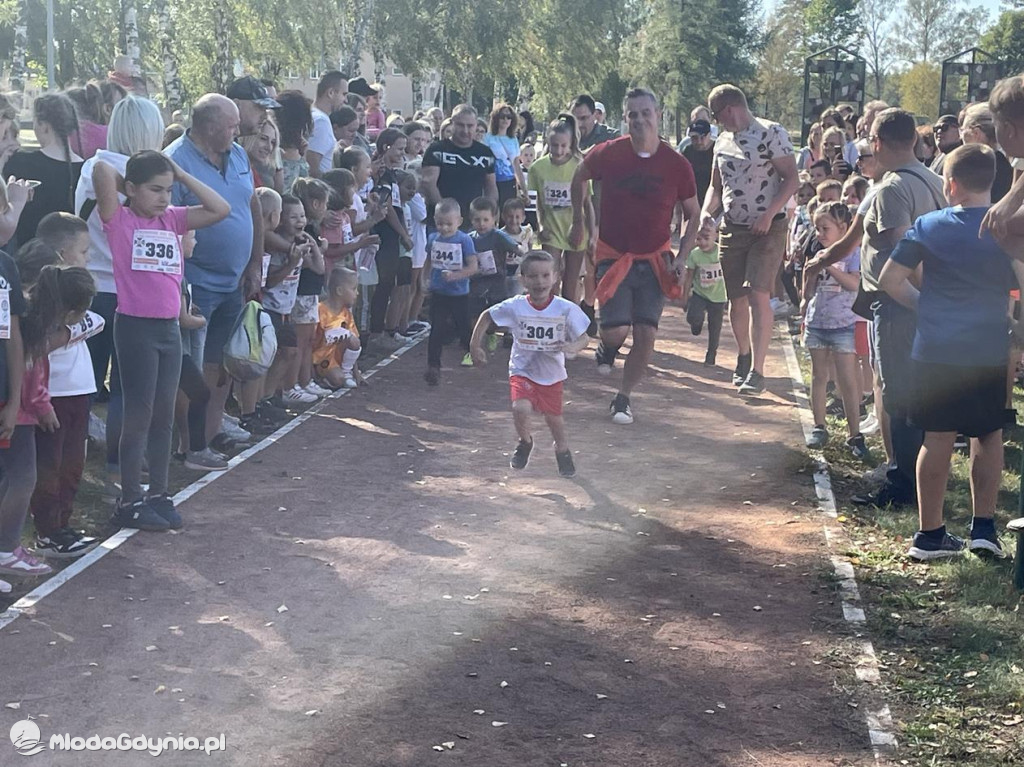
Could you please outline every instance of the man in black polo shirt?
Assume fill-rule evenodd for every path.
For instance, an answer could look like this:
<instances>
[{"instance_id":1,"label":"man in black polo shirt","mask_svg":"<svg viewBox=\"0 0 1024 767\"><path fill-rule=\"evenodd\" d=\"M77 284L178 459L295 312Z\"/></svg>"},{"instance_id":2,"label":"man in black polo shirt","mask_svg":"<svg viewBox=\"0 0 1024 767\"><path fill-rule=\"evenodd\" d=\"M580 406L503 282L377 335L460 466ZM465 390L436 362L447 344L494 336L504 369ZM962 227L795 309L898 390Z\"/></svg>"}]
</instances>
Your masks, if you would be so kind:
<instances>
[{"instance_id":1,"label":"man in black polo shirt","mask_svg":"<svg viewBox=\"0 0 1024 767\"><path fill-rule=\"evenodd\" d=\"M619 137L619 132L596 120L596 102L592 97L586 94L581 94L572 102L570 110L577 122L579 133L579 147L581 151L585 152L592 147L603 142Z\"/></svg>"},{"instance_id":2,"label":"man in black polo shirt","mask_svg":"<svg viewBox=\"0 0 1024 767\"><path fill-rule=\"evenodd\" d=\"M451 139L436 141L430 144L425 151L421 168L422 177L430 206L428 225L432 225L433 206L443 198L454 198L460 203L463 220L462 229L469 231L471 226L469 205L473 199L484 196L498 203L498 193L495 176L495 158L491 149L484 144L473 140L477 124L477 111L467 103L454 108L452 118L453 134Z\"/></svg>"},{"instance_id":3,"label":"man in black polo shirt","mask_svg":"<svg viewBox=\"0 0 1024 767\"><path fill-rule=\"evenodd\" d=\"M702 204L711 182L714 147L714 140L711 135L711 126L708 120L702 119L696 119L690 124L688 132L690 141L681 153L690 163L693 168L698 193L696 198Z\"/></svg>"}]
</instances>

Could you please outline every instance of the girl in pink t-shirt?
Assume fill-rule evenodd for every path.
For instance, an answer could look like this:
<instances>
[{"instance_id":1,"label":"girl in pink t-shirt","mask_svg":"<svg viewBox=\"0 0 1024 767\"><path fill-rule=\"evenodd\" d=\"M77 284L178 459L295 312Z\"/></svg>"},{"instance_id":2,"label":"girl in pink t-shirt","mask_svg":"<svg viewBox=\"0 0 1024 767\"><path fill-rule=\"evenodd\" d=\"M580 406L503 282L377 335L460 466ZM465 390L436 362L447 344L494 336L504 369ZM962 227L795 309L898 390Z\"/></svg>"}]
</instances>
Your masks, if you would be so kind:
<instances>
[{"instance_id":1,"label":"girl in pink t-shirt","mask_svg":"<svg viewBox=\"0 0 1024 767\"><path fill-rule=\"evenodd\" d=\"M109 164L97 161L93 173L98 209L111 251L118 304L114 322L114 343L119 359L126 361L120 372L123 395L124 424L119 445L122 493L114 520L125 527L157 531L180 527L182 521L167 492L174 408L181 363L181 340L178 322L184 254L180 238L190 230L213 225L231 213L228 205L217 193L181 169L165 155L148 149L129 158L123 179ZM169 205L174 183L183 184L200 202L201 206L179 207ZM141 485L143 455L148 457L150 477L149 493L144 497ZM119 191L127 197L127 205L119 203Z\"/></svg>"}]
</instances>

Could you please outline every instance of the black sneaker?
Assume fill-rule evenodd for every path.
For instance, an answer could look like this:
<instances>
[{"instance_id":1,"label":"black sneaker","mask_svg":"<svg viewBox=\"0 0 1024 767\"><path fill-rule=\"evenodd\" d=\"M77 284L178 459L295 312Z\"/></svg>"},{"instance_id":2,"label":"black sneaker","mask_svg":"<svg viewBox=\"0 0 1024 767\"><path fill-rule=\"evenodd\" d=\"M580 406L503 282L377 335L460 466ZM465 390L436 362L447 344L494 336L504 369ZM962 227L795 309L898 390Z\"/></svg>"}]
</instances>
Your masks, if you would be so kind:
<instances>
[{"instance_id":1,"label":"black sneaker","mask_svg":"<svg viewBox=\"0 0 1024 767\"><path fill-rule=\"evenodd\" d=\"M826 413L830 415L839 416L845 414L845 407L841 398L835 397L826 406Z\"/></svg>"},{"instance_id":2,"label":"black sneaker","mask_svg":"<svg viewBox=\"0 0 1024 767\"><path fill-rule=\"evenodd\" d=\"M209 441L209 447L215 449L219 452L226 454L230 453L236 444L234 440L233 440L224 433L220 432L214 436L214 438Z\"/></svg>"},{"instance_id":3,"label":"black sneaker","mask_svg":"<svg viewBox=\"0 0 1024 767\"><path fill-rule=\"evenodd\" d=\"M577 473L571 451L567 450L563 452L556 452L556 458L559 475L563 477L574 477Z\"/></svg>"},{"instance_id":4,"label":"black sneaker","mask_svg":"<svg viewBox=\"0 0 1024 767\"><path fill-rule=\"evenodd\" d=\"M969 550L973 553L983 558L1000 559L1005 559L1009 557L1008 553L1003 550L994 529L983 532L981 531L976 532L972 530L969 546Z\"/></svg>"},{"instance_id":5,"label":"black sneaker","mask_svg":"<svg viewBox=\"0 0 1024 767\"><path fill-rule=\"evenodd\" d=\"M270 397L257 402L256 407L256 412L263 420L282 423L291 419L288 413L284 408L279 408L271 402Z\"/></svg>"},{"instance_id":6,"label":"black sneaker","mask_svg":"<svg viewBox=\"0 0 1024 767\"><path fill-rule=\"evenodd\" d=\"M74 558L84 555L98 543L98 539L86 536L69 528L64 528L57 531L50 536L36 536L36 548L45 558L67 559Z\"/></svg>"},{"instance_id":7,"label":"black sneaker","mask_svg":"<svg viewBox=\"0 0 1024 767\"><path fill-rule=\"evenodd\" d=\"M846 440L846 445L853 456L859 460L865 461L870 459L870 451L866 444L863 434L858 434Z\"/></svg>"},{"instance_id":8,"label":"black sneaker","mask_svg":"<svg viewBox=\"0 0 1024 767\"><path fill-rule=\"evenodd\" d=\"M754 396L764 393L766 388L763 375L751 369L746 379L738 389L739 394L743 395Z\"/></svg>"},{"instance_id":9,"label":"black sneaker","mask_svg":"<svg viewBox=\"0 0 1024 767\"><path fill-rule=\"evenodd\" d=\"M912 544L907 553L910 558L923 562L932 560L952 558L962 555L966 547L964 540L946 532L941 538L936 540L919 531L914 536Z\"/></svg>"},{"instance_id":10,"label":"black sneaker","mask_svg":"<svg viewBox=\"0 0 1024 767\"><path fill-rule=\"evenodd\" d=\"M170 529L180 529L183 524L182 517L176 509L172 500L166 493L147 497L147 504L162 518L166 521Z\"/></svg>"},{"instance_id":11,"label":"black sneaker","mask_svg":"<svg viewBox=\"0 0 1024 767\"><path fill-rule=\"evenodd\" d=\"M510 466L512 469L521 470L527 467L534 444L532 439L528 442L520 439L510 460Z\"/></svg>"},{"instance_id":12,"label":"black sneaker","mask_svg":"<svg viewBox=\"0 0 1024 767\"><path fill-rule=\"evenodd\" d=\"M610 406L611 418L614 423L622 425L628 425L633 423L634 419L631 410L629 397L619 393L614 398Z\"/></svg>"},{"instance_id":13,"label":"black sneaker","mask_svg":"<svg viewBox=\"0 0 1024 767\"><path fill-rule=\"evenodd\" d=\"M732 379L733 385L738 387L745 383L750 371L752 363L752 353L748 353L739 355Z\"/></svg>"},{"instance_id":14,"label":"black sneaker","mask_svg":"<svg viewBox=\"0 0 1024 767\"><path fill-rule=\"evenodd\" d=\"M428 369L424 376L424 379L429 386L436 386L439 384L440 376L440 367L428 367Z\"/></svg>"},{"instance_id":15,"label":"black sneaker","mask_svg":"<svg viewBox=\"0 0 1024 767\"><path fill-rule=\"evenodd\" d=\"M706 367L714 367L716 364L716 351L708 351L706 354L703 365Z\"/></svg>"},{"instance_id":16,"label":"black sneaker","mask_svg":"<svg viewBox=\"0 0 1024 767\"><path fill-rule=\"evenodd\" d=\"M599 342L595 354L598 373L602 375L610 375L616 359L617 350L606 348L603 342Z\"/></svg>"},{"instance_id":17,"label":"black sneaker","mask_svg":"<svg viewBox=\"0 0 1024 767\"><path fill-rule=\"evenodd\" d=\"M891 507L895 509L916 505L916 500L912 497L908 497L900 495L896 495L887 485L883 485L876 493L863 493L855 495L851 497L851 502L856 505L861 506L874 506L880 508Z\"/></svg>"},{"instance_id":18,"label":"black sneaker","mask_svg":"<svg viewBox=\"0 0 1024 767\"><path fill-rule=\"evenodd\" d=\"M276 431L277 427L271 422L261 417L258 411L250 414L243 414L239 419L239 427L243 429L251 434L259 436L266 436Z\"/></svg>"},{"instance_id":19,"label":"black sneaker","mask_svg":"<svg viewBox=\"0 0 1024 767\"><path fill-rule=\"evenodd\" d=\"M111 521L117 526L156 532L169 530L170 526L166 520L143 499L123 506L119 502Z\"/></svg>"}]
</instances>

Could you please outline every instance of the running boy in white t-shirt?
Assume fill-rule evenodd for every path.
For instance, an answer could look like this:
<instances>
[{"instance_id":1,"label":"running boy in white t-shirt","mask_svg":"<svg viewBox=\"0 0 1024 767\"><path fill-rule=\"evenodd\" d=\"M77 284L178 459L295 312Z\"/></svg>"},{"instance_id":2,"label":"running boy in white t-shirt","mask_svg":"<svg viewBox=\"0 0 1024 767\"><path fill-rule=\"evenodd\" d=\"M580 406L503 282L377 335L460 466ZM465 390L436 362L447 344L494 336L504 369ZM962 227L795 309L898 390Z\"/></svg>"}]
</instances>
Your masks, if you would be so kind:
<instances>
[{"instance_id":1,"label":"running boy in white t-shirt","mask_svg":"<svg viewBox=\"0 0 1024 767\"><path fill-rule=\"evenodd\" d=\"M559 278L554 257L545 251L532 251L522 259L519 275L527 294L510 298L484 311L476 324L470 345L473 361L479 365L485 364L487 357L482 344L488 332L494 326L509 328L514 338L509 364L512 410L519 441L509 464L514 469L521 470L527 466L534 444L530 426L531 411L542 413L553 436L559 475L572 478L576 471L567 439L562 411L562 388L566 378L565 353L575 354L584 349L590 338L585 334L590 322L578 305L550 293Z\"/></svg>"}]
</instances>

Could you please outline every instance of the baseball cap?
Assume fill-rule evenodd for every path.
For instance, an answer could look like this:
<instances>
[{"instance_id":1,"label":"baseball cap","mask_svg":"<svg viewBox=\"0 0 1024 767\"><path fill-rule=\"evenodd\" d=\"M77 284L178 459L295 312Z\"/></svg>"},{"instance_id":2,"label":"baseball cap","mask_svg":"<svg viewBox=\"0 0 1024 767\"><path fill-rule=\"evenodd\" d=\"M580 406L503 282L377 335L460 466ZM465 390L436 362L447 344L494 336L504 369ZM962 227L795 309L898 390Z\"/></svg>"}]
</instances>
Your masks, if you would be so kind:
<instances>
[{"instance_id":1,"label":"baseball cap","mask_svg":"<svg viewBox=\"0 0 1024 767\"><path fill-rule=\"evenodd\" d=\"M362 77L358 77L348 81L348 92L353 93L365 98L379 94L379 89L367 83L366 79Z\"/></svg>"},{"instance_id":2,"label":"baseball cap","mask_svg":"<svg viewBox=\"0 0 1024 767\"><path fill-rule=\"evenodd\" d=\"M711 124L706 120L702 119L698 119L689 124L688 133L695 133L701 135L709 135L711 132Z\"/></svg>"},{"instance_id":3,"label":"baseball cap","mask_svg":"<svg viewBox=\"0 0 1024 767\"><path fill-rule=\"evenodd\" d=\"M956 116L949 114L939 117L933 127L933 130L937 131L941 128L952 126L958 126L958 120Z\"/></svg>"},{"instance_id":4,"label":"baseball cap","mask_svg":"<svg viewBox=\"0 0 1024 767\"><path fill-rule=\"evenodd\" d=\"M605 107L602 102L595 101L595 112L599 112L606 113Z\"/></svg>"},{"instance_id":5,"label":"baseball cap","mask_svg":"<svg viewBox=\"0 0 1024 767\"><path fill-rule=\"evenodd\" d=\"M232 99L253 101L262 107L269 109L281 109L281 104L274 99L269 97L266 87L253 76L245 76L232 82L226 91L226 96Z\"/></svg>"}]
</instances>

